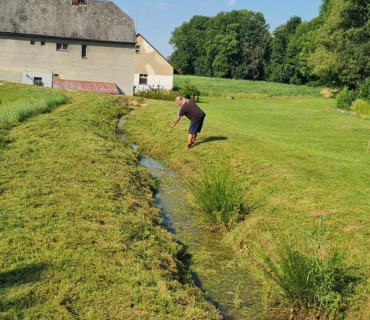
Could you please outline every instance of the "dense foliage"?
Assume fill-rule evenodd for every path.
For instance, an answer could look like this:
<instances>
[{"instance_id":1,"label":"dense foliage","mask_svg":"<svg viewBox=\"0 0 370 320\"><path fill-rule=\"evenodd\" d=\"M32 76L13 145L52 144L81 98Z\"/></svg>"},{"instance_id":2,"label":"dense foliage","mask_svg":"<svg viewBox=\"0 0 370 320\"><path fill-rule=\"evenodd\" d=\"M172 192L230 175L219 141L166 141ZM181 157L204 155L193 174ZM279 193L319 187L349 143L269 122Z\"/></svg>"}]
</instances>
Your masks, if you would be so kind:
<instances>
[{"instance_id":1,"label":"dense foliage","mask_svg":"<svg viewBox=\"0 0 370 320\"><path fill-rule=\"evenodd\" d=\"M195 75L202 76L212 76L224 78L249 79L257 80L263 78L264 63L264 59L270 38L266 22L262 14L246 10L222 12L214 17L195 16L188 22L184 23L173 31L170 43L176 48L170 57L171 63L183 74Z\"/></svg>"},{"instance_id":2,"label":"dense foliage","mask_svg":"<svg viewBox=\"0 0 370 320\"><path fill-rule=\"evenodd\" d=\"M222 12L214 17L195 16L188 22L184 23L173 31L170 42L174 47L174 51L170 58L171 62L182 74L236 79L265 80L276 82L295 84L307 84L342 88L346 87L350 90L357 89L370 75L370 39L370 3L366 0L323 0L318 16L309 21L302 22L301 18L295 16L284 24L278 27L270 34L268 30L268 26L262 14L245 10L226 12Z\"/></svg>"}]
</instances>

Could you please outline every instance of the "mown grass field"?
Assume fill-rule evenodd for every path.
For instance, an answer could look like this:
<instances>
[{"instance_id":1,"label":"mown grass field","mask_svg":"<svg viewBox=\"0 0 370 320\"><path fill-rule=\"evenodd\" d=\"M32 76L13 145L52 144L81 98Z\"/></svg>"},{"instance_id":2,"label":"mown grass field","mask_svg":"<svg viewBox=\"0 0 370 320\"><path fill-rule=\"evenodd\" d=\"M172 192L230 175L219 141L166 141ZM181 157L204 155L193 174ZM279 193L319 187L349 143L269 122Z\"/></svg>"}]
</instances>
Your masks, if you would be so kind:
<instances>
[{"instance_id":1,"label":"mown grass field","mask_svg":"<svg viewBox=\"0 0 370 320\"><path fill-rule=\"evenodd\" d=\"M335 100L310 97L243 99L228 100L223 97L207 96L203 90L199 84L202 93L199 105L207 114L203 130L194 149L190 151L184 151L189 121L184 117L152 155L187 178L197 177L204 167L216 166L220 163L229 164L238 177L236 182L244 187L245 197L253 208L249 216L225 236L225 241L231 243L238 254L238 262L262 279L256 260L262 250L271 255L280 239L293 239L299 243L306 241L300 228L312 229L317 224L319 216L323 216L326 235L324 245L325 251L336 249L344 253L347 265L358 267L368 280L370 276L370 228L369 219L370 187L370 162L365 163L366 148L370 137L370 119L356 117L341 113L331 106L335 104ZM141 147L143 153L148 153L166 131L176 116L178 108L175 103L150 100L148 107L140 108L130 115L127 127L132 140ZM357 297L347 314L347 319L366 320L370 318L370 307L369 284L364 284L357 289ZM222 86L218 91L227 95L236 93ZM190 78L192 83L200 84L203 79ZM223 81L215 79L214 86ZM256 96L264 93L257 89ZM243 94L252 89L244 88ZM281 91L282 96L290 95ZM210 88L211 84L204 82Z\"/></svg>"},{"instance_id":2,"label":"mown grass field","mask_svg":"<svg viewBox=\"0 0 370 320\"><path fill-rule=\"evenodd\" d=\"M190 76L174 75L174 86L183 87L187 81L189 82L197 87L200 91L202 96L220 96L225 97L231 95L240 98L251 98L284 97L302 96L313 97L321 97L320 89L306 86L300 86L276 83L261 81L253 81L204 77Z\"/></svg>"},{"instance_id":3,"label":"mown grass field","mask_svg":"<svg viewBox=\"0 0 370 320\"><path fill-rule=\"evenodd\" d=\"M179 259L183 253L183 247L175 241L173 237L162 228L159 210L152 205L153 182L149 178L147 172L138 165L137 156L130 146L116 139L115 130L119 118L128 113L129 108L124 100L97 94L76 92L65 93L69 101L46 114L36 115L26 121L7 128L7 140L0 154L0 320L27 319L95 319L220 319L216 309L205 301L199 289L195 288ZM0 88L1 111L9 103L24 102L23 86L4 83ZM35 95L41 99L50 94L50 90L27 86L27 94Z\"/></svg>"}]
</instances>

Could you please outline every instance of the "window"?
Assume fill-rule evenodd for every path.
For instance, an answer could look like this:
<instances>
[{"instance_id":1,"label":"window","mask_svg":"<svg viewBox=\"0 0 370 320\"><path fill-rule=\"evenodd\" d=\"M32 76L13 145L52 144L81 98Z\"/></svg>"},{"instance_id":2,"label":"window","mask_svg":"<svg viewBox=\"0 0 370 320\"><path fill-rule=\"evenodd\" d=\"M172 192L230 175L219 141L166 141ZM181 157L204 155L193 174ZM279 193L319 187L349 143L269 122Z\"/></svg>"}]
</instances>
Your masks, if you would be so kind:
<instances>
[{"instance_id":1,"label":"window","mask_svg":"<svg viewBox=\"0 0 370 320\"><path fill-rule=\"evenodd\" d=\"M70 45L66 44L57 43L56 46L56 50L61 51L67 51L69 50L69 46Z\"/></svg>"},{"instance_id":2,"label":"window","mask_svg":"<svg viewBox=\"0 0 370 320\"><path fill-rule=\"evenodd\" d=\"M42 78L40 77L34 77L34 85L39 86L44 86L42 80Z\"/></svg>"},{"instance_id":3,"label":"window","mask_svg":"<svg viewBox=\"0 0 370 320\"><path fill-rule=\"evenodd\" d=\"M72 0L72 5L87 5L87 1L85 0Z\"/></svg>"},{"instance_id":4,"label":"window","mask_svg":"<svg viewBox=\"0 0 370 320\"><path fill-rule=\"evenodd\" d=\"M82 58L87 58L87 46L86 45L82 45L82 56L81 54Z\"/></svg>"},{"instance_id":5,"label":"window","mask_svg":"<svg viewBox=\"0 0 370 320\"><path fill-rule=\"evenodd\" d=\"M147 85L145 84L147 84L148 76L147 74L140 74L139 84Z\"/></svg>"},{"instance_id":6,"label":"window","mask_svg":"<svg viewBox=\"0 0 370 320\"><path fill-rule=\"evenodd\" d=\"M140 45L136 45L135 48L135 52L138 53L140 52Z\"/></svg>"},{"instance_id":7,"label":"window","mask_svg":"<svg viewBox=\"0 0 370 320\"><path fill-rule=\"evenodd\" d=\"M45 42L41 42L41 46L44 46L45 44Z\"/></svg>"},{"instance_id":8,"label":"window","mask_svg":"<svg viewBox=\"0 0 370 320\"><path fill-rule=\"evenodd\" d=\"M35 41L30 41L30 44L33 45L35 44Z\"/></svg>"}]
</instances>

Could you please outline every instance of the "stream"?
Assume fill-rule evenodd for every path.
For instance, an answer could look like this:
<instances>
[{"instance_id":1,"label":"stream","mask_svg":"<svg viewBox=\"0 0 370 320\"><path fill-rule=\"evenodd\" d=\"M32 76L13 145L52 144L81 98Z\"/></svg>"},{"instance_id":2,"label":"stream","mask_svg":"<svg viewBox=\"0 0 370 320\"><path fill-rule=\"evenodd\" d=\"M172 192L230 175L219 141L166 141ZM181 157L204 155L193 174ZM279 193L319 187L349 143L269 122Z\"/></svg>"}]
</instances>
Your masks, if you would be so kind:
<instances>
[{"instance_id":1,"label":"stream","mask_svg":"<svg viewBox=\"0 0 370 320\"><path fill-rule=\"evenodd\" d=\"M253 301L252 294L252 285L247 274L239 265L234 250L223 243L223 234L208 230L205 224L199 220L186 199L186 189L182 180L177 174L153 159L142 156L140 162L149 171L152 178L157 181L158 188L154 198L154 205L160 207L164 226L167 230L175 235L176 239L186 246L186 251L190 256L189 270L195 285L201 289L207 299L219 309L225 320L252 319L248 315L251 305L249 301ZM121 120L117 130L117 137L128 143L128 139L119 128L123 128L124 120ZM131 145L138 152L139 146L133 145Z\"/></svg>"}]
</instances>

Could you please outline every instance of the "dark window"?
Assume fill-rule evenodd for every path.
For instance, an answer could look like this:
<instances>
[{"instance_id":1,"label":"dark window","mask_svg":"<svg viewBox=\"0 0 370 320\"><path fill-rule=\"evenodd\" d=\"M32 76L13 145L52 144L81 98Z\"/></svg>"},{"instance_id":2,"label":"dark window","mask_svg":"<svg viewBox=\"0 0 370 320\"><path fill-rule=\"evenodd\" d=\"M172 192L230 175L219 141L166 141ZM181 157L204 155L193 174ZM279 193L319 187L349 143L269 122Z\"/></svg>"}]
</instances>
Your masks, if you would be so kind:
<instances>
[{"instance_id":1,"label":"dark window","mask_svg":"<svg viewBox=\"0 0 370 320\"><path fill-rule=\"evenodd\" d=\"M45 44L45 42L41 42L41 46L44 46Z\"/></svg>"},{"instance_id":2,"label":"dark window","mask_svg":"<svg viewBox=\"0 0 370 320\"><path fill-rule=\"evenodd\" d=\"M68 51L69 47L69 46L70 45L66 44L57 43L56 46L56 50L61 51Z\"/></svg>"},{"instance_id":3,"label":"dark window","mask_svg":"<svg viewBox=\"0 0 370 320\"><path fill-rule=\"evenodd\" d=\"M34 77L34 85L39 86L44 86L42 80L42 78L40 77Z\"/></svg>"},{"instance_id":4,"label":"dark window","mask_svg":"<svg viewBox=\"0 0 370 320\"><path fill-rule=\"evenodd\" d=\"M139 53L140 51L140 45L136 45L135 48L136 53Z\"/></svg>"},{"instance_id":5,"label":"dark window","mask_svg":"<svg viewBox=\"0 0 370 320\"><path fill-rule=\"evenodd\" d=\"M148 76L147 74L140 74L139 84L147 85L145 84L147 84Z\"/></svg>"},{"instance_id":6,"label":"dark window","mask_svg":"<svg viewBox=\"0 0 370 320\"><path fill-rule=\"evenodd\" d=\"M30 41L30 44L33 45L35 44L35 41Z\"/></svg>"},{"instance_id":7,"label":"dark window","mask_svg":"<svg viewBox=\"0 0 370 320\"><path fill-rule=\"evenodd\" d=\"M86 45L82 45L82 58L87 58L87 46Z\"/></svg>"},{"instance_id":8,"label":"dark window","mask_svg":"<svg viewBox=\"0 0 370 320\"><path fill-rule=\"evenodd\" d=\"M72 5L87 5L87 1L85 0L72 0Z\"/></svg>"}]
</instances>

